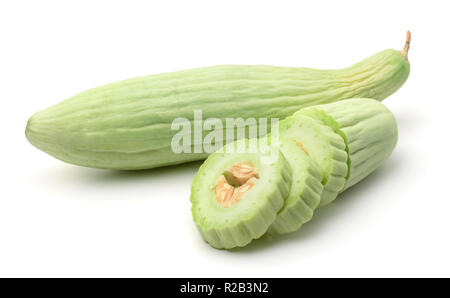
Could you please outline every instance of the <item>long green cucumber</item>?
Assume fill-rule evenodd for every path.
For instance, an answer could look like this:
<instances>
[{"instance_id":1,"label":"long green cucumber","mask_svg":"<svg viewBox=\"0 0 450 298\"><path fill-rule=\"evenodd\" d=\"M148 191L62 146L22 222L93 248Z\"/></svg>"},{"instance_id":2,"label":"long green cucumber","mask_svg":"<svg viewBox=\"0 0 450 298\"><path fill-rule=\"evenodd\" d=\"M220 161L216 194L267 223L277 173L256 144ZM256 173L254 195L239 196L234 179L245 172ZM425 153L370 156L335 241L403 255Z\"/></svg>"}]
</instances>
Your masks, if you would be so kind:
<instances>
[{"instance_id":1,"label":"long green cucumber","mask_svg":"<svg viewBox=\"0 0 450 298\"><path fill-rule=\"evenodd\" d=\"M401 87L408 77L410 68L407 58L409 39L403 51L387 50L378 53L350 67L338 70L320 70L305 68L265 66L227 65L193 69L169 73L146 76L118 82L85 91L47 109L34 114L27 123L26 136L35 147L59 159L69 163L89 167L111 169L145 169L182 163L207 158L208 152L192 150L193 153L177 153L172 150L171 143L177 131L172 129L173 119L182 118L188 119L194 128L194 110L201 110L203 119L216 118L225 125L225 118L276 118L283 119L301 108L319 104L330 103L353 97L370 97L381 101ZM226 143L239 137L226 138L225 133L215 141ZM199 144L192 140L192 148Z\"/></svg>"}]
</instances>

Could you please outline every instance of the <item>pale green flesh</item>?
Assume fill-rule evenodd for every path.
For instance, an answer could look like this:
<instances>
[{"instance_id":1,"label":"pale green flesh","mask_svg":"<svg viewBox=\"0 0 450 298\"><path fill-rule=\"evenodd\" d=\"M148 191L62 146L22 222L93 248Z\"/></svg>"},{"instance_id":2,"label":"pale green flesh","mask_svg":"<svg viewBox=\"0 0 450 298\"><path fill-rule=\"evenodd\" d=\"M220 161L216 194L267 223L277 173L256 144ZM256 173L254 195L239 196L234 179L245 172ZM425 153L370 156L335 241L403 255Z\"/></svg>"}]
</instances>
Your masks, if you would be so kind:
<instances>
[{"instance_id":1,"label":"pale green flesh","mask_svg":"<svg viewBox=\"0 0 450 298\"><path fill-rule=\"evenodd\" d=\"M396 121L392 113L382 104L376 100L360 98L346 100L336 103L316 106L299 111L297 114L302 114L310 116L322 121L345 136L346 143L350 168L344 190L350 187L363 179L381 165L391 154L397 142L397 128Z\"/></svg>"},{"instance_id":2,"label":"pale green flesh","mask_svg":"<svg viewBox=\"0 0 450 298\"><path fill-rule=\"evenodd\" d=\"M314 211L319 205L323 187L321 183L323 177L320 172L312 162L308 155L291 140L280 139L280 149L288 162L292 171L292 182L290 191L282 209L279 212L276 219L269 229L268 233L275 233L279 234L291 232L298 230L303 224L311 220Z\"/></svg>"},{"instance_id":3,"label":"pale green flesh","mask_svg":"<svg viewBox=\"0 0 450 298\"><path fill-rule=\"evenodd\" d=\"M337 194L343 189L345 182L345 178L348 172L347 163L347 154L345 150L345 144L342 138L329 127L321 122L312 118L301 115L295 115L287 118L279 123L279 133L280 137L292 140L293 142L302 144L311 159L320 171L323 177L322 183L324 186L321 196L321 205L327 204L336 198Z\"/></svg>"},{"instance_id":4,"label":"pale green flesh","mask_svg":"<svg viewBox=\"0 0 450 298\"><path fill-rule=\"evenodd\" d=\"M191 194L192 210L194 221L203 237L211 246L218 248L230 248L247 245L251 240L256 239L263 235L275 219L278 212L282 207L289 191L291 182L291 169L282 154L278 151L276 160L268 162L261 157L268 156L258 152L254 153L216 153L211 155L201 167L195 177L191 187ZM253 164L257 169L259 177L254 187L236 204L226 208L217 203L214 191L220 176L237 162L245 162ZM237 142L244 142L248 140L241 140Z\"/></svg>"},{"instance_id":5,"label":"pale green flesh","mask_svg":"<svg viewBox=\"0 0 450 298\"><path fill-rule=\"evenodd\" d=\"M313 69L266 66L246 66L230 65L201 68L137 78L106 85L83 92L46 110L36 113L27 123L26 136L33 145L53 156L66 162L89 167L117 169L143 169L175 164L206 158L206 153L189 153L175 154L171 149L171 139L177 131L171 129L172 121L177 118L193 119L193 111L201 109L203 113L203 119L214 117L224 121L225 118L276 118L283 119L301 108L324 103L329 103L352 97L369 97L381 100L393 93L406 81L409 73L409 63L399 52L392 50L385 50L351 67L340 70L317 70Z\"/></svg>"},{"instance_id":6,"label":"pale green flesh","mask_svg":"<svg viewBox=\"0 0 450 298\"><path fill-rule=\"evenodd\" d=\"M347 154L347 174L345 179L348 180L350 173L351 160L349 157L349 153L347 137L344 132L340 129L339 124L330 116L323 111L324 110L316 109L314 105L313 107L302 109L293 114L296 116L302 115L305 116L310 117L319 121L328 126L335 131L338 135L342 137L345 145L345 150Z\"/></svg>"}]
</instances>

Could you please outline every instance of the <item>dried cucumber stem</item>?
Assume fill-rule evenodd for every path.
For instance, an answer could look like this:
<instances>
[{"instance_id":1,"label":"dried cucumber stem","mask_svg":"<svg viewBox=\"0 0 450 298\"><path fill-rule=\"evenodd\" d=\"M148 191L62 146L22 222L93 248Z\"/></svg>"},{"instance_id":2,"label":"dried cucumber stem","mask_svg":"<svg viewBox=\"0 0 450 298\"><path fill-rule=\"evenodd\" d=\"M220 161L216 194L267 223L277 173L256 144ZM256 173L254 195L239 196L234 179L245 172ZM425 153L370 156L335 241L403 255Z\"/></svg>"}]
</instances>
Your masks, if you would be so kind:
<instances>
[{"instance_id":1,"label":"dried cucumber stem","mask_svg":"<svg viewBox=\"0 0 450 298\"><path fill-rule=\"evenodd\" d=\"M236 247L244 246L263 235L274 221L279 211L282 207L291 187L291 168L281 152L277 147L269 147L263 152L259 150L255 152L250 150L249 141L244 139L225 146L223 153L217 152L211 154L199 170L195 177L191 187L191 198L193 219L204 240L214 247L229 249ZM241 153L235 153L227 149L245 143L245 150Z\"/></svg>"},{"instance_id":2,"label":"dried cucumber stem","mask_svg":"<svg viewBox=\"0 0 450 298\"><path fill-rule=\"evenodd\" d=\"M400 52L405 59L408 59L408 52L410 47L411 35L410 31L407 31L407 35L406 40L404 47Z\"/></svg>"}]
</instances>

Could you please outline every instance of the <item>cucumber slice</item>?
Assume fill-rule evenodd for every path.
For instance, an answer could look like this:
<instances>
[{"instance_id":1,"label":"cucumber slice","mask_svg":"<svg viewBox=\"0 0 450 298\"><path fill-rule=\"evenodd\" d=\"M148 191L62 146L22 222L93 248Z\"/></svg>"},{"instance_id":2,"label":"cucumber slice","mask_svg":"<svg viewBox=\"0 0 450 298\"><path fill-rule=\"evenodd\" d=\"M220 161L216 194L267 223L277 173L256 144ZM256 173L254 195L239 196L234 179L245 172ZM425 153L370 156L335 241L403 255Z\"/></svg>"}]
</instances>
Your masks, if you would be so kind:
<instances>
[{"instance_id":1,"label":"cucumber slice","mask_svg":"<svg viewBox=\"0 0 450 298\"><path fill-rule=\"evenodd\" d=\"M191 188L191 198L193 219L204 240L214 247L228 249L244 246L263 235L274 221L279 211L283 206L291 186L291 170L288 163L277 146L260 146L261 142L255 139L250 140L244 139L226 145L221 152L212 153L200 168L193 181ZM252 145L251 141L258 143L256 147Z\"/></svg>"},{"instance_id":2,"label":"cucumber slice","mask_svg":"<svg viewBox=\"0 0 450 298\"><path fill-rule=\"evenodd\" d=\"M347 146L349 170L345 186L342 191L349 188L363 179L381 165L391 154L397 142L398 135L396 121L392 113L381 103L373 99L360 98L345 100L337 103L314 106L300 110L294 115L306 115L315 119L319 120L333 129L344 138Z\"/></svg>"},{"instance_id":3,"label":"cucumber slice","mask_svg":"<svg viewBox=\"0 0 450 298\"><path fill-rule=\"evenodd\" d=\"M280 137L289 139L293 141L298 145L303 147L305 151L320 170L323 177L322 183L324 187L321 196L320 206L326 205L334 200L338 194L343 188L346 180L345 179L348 171L346 147L343 138L337 134L328 126L319 121L304 115L297 115L289 117L278 123L278 129Z\"/></svg>"},{"instance_id":4,"label":"cucumber slice","mask_svg":"<svg viewBox=\"0 0 450 298\"><path fill-rule=\"evenodd\" d=\"M288 162L292 170L292 185L288 196L283 207L278 214L276 219L267 232L273 234L279 234L292 232L297 230L305 223L311 220L314 211L319 205L323 187L321 183L323 176L304 150L291 140L284 139L280 139L280 149Z\"/></svg>"}]
</instances>

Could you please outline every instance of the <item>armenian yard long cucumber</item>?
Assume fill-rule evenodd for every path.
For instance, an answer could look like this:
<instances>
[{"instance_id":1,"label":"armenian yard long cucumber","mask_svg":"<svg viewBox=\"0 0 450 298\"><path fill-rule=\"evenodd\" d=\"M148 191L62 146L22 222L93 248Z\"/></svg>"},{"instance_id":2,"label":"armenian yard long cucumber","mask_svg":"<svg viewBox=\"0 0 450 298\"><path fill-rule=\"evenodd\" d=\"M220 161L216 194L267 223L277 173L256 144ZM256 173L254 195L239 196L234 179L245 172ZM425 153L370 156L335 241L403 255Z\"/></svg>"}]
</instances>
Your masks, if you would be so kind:
<instances>
[{"instance_id":1,"label":"armenian yard long cucumber","mask_svg":"<svg viewBox=\"0 0 450 298\"><path fill-rule=\"evenodd\" d=\"M271 155L278 161L267 164L261 162L263 155L260 151L249 154L237 154L232 151L228 153L223 150L210 155L195 177L192 185L191 200L194 219L204 239L213 246L219 248L230 248L247 245L251 240L261 237L264 233L277 234L292 232L298 229L312 218L316 208L331 203L339 193L363 179L375 170L390 156L397 142L397 127L394 115L381 103L375 99L359 98L344 100L339 102L309 107L298 111L275 126L276 135L269 134L271 150L280 153ZM236 145L251 140L241 140L227 145L227 149Z\"/></svg>"},{"instance_id":2,"label":"armenian yard long cucumber","mask_svg":"<svg viewBox=\"0 0 450 298\"><path fill-rule=\"evenodd\" d=\"M309 68L237 65L222 65L147 76L121 81L85 91L47 109L34 114L27 123L26 136L35 147L65 162L88 167L125 170L144 169L183 163L206 158L211 152L204 151L202 138L190 140L181 152L174 151L172 141L178 135L176 119L185 119L189 125L185 128L190 134L199 125L202 130L202 122L195 118L195 111L201 111L203 119L210 118L217 119L223 128L223 134L215 139L214 150L240 137L225 135L225 118L259 119L286 118L301 108L335 102L352 97L369 97L381 101L401 87L408 77L410 68L407 56L409 45L409 35L403 51L384 50L350 67L337 70L319 70ZM248 125L240 122L235 127ZM257 121L247 126L257 126Z\"/></svg>"}]
</instances>

